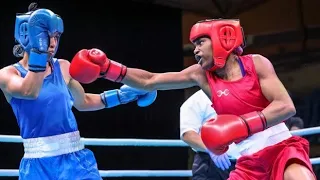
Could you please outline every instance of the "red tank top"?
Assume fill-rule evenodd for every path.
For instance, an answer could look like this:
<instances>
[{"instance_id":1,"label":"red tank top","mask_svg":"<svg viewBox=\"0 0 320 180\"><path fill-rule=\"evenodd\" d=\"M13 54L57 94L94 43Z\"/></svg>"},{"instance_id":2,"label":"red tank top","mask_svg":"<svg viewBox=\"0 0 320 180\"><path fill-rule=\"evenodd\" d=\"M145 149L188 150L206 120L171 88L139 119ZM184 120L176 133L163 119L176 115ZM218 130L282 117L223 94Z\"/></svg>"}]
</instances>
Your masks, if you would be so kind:
<instances>
[{"instance_id":1,"label":"red tank top","mask_svg":"<svg viewBox=\"0 0 320 180\"><path fill-rule=\"evenodd\" d=\"M248 113L254 111L260 111L267 107L270 103L265 97L262 93L260 86L258 77L255 68L251 54L239 57L243 65L245 73L244 77L238 80L234 81L226 81L219 78L210 72L206 72L207 77L211 91L212 97L212 106L218 114L229 114L240 115Z\"/></svg>"}]
</instances>

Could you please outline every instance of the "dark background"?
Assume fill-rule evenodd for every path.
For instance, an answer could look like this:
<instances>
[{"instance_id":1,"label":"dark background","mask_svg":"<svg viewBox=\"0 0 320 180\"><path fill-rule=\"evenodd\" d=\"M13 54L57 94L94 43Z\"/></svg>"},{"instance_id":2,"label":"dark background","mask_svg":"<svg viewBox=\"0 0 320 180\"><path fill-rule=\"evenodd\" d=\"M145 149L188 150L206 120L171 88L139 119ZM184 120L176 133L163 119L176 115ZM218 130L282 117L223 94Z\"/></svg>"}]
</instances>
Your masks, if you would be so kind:
<instances>
[{"instance_id":1,"label":"dark background","mask_svg":"<svg viewBox=\"0 0 320 180\"><path fill-rule=\"evenodd\" d=\"M65 31L61 37L59 49L56 57L70 60L77 51L83 48L99 48L105 51L108 57L126 65L130 67L137 67L154 72L177 71L183 69L183 55L181 35L181 10L148 4L119 0L108 3L91 1L84 2L76 1L38 1L40 7L48 8L63 17ZM179 107L184 99L184 90L175 90L159 92L156 102L147 108L140 108L134 103L94 112L82 112L74 111L82 137L93 138L131 138L166 139L179 139ZM110 147L88 146L95 154L100 170L148 170L157 169L170 170L175 169L182 170L188 168L188 149L171 147L166 148L146 147ZM14 25L16 12L26 12L30 1L8 1L6 6L2 5L1 16L1 68L18 60L12 55ZM21 144L0 143L1 160L0 169L18 169L20 160L23 155L23 148ZM1 118L0 134L19 135L19 130L15 118L9 105L1 94L0 104L1 108L0 112ZM86 92L97 93L120 87L122 85L105 80L101 80L89 85L84 85Z\"/></svg>"}]
</instances>

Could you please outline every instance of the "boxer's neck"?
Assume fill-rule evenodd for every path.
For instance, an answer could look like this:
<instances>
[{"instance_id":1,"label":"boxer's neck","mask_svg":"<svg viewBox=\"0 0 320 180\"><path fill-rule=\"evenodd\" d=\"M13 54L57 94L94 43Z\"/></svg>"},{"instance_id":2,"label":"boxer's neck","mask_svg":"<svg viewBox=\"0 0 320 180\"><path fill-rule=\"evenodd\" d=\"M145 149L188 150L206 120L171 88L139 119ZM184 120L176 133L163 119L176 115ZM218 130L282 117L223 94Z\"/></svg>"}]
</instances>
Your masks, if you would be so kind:
<instances>
[{"instance_id":1,"label":"boxer's neck","mask_svg":"<svg viewBox=\"0 0 320 180\"><path fill-rule=\"evenodd\" d=\"M29 57L28 53L24 52L23 58L18 62L26 69L28 69L28 61Z\"/></svg>"},{"instance_id":2,"label":"boxer's neck","mask_svg":"<svg viewBox=\"0 0 320 180\"><path fill-rule=\"evenodd\" d=\"M242 76L241 69L239 65L238 58L236 55L232 54L227 58L226 63L224 67L216 70L215 73L219 78L229 81L234 81L242 78Z\"/></svg>"}]
</instances>

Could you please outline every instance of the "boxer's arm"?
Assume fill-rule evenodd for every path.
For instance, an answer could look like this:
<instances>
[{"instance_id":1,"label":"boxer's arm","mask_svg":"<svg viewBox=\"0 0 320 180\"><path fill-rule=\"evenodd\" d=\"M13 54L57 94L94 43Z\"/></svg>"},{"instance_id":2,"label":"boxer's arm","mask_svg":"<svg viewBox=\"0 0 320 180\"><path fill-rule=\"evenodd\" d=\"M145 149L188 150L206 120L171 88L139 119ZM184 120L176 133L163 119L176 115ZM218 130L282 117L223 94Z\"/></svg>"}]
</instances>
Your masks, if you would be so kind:
<instances>
[{"instance_id":1,"label":"boxer's arm","mask_svg":"<svg viewBox=\"0 0 320 180\"><path fill-rule=\"evenodd\" d=\"M68 86L68 87L74 99L74 106L77 110L82 111L94 111L102 109L106 108L105 107L105 106L101 100L101 98L99 94L97 94L85 93L84 89L80 83L72 78L69 74L69 69L70 65L69 61L60 59L59 61L62 72L63 75L66 80L67 78Z\"/></svg>"},{"instance_id":2,"label":"boxer's arm","mask_svg":"<svg viewBox=\"0 0 320 180\"><path fill-rule=\"evenodd\" d=\"M187 88L199 85L202 89L204 85L203 81L205 76L205 71L197 64L189 67L179 72L154 73L144 70L136 68L129 68L126 66L115 61L108 59L105 53L98 49L94 48L89 50L87 49L82 49L73 57L70 68L70 73L73 78L82 83L90 83L94 81L99 77L110 80L114 82L120 82L125 84L133 88L146 90L149 91L159 90L182 89Z\"/></svg>"},{"instance_id":3,"label":"boxer's arm","mask_svg":"<svg viewBox=\"0 0 320 180\"><path fill-rule=\"evenodd\" d=\"M82 111L94 111L98 110L103 109L105 108L105 104L101 101L101 98L99 94L97 94L85 93L84 89L83 88L79 82L73 79L70 79L68 86L72 95L74 99L74 106L77 110Z\"/></svg>"},{"instance_id":4,"label":"boxer's arm","mask_svg":"<svg viewBox=\"0 0 320 180\"><path fill-rule=\"evenodd\" d=\"M262 112L267 120L267 126L270 127L275 125L293 116L296 112L295 107L286 89L276 74L273 66L271 62L266 58L260 55L254 55L253 57L256 70L258 75L261 88L262 92L267 99L271 102Z\"/></svg>"},{"instance_id":5,"label":"boxer's arm","mask_svg":"<svg viewBox=\"0 0 320 180\"><path fill-rule=\"evenodd\" d=\"M163 90L178 89L182 89L197 86L199 81L199 74L204 72L198 64L195 64L179 72L154 73L149 72L144 70L133 68L128 68L126 75L122 81L122 83L126 84L132 87L147 90Z\"/></svg>"},{"instance_id":6,"label":"boxer's arm","mask_svg":"<svg viewBox=\"0 0 320 180\"><path fill-rule=\"evenodd\" d=\"M29 71L28 72L24 78L21 77L13 66L9 66L0 70L0 87L4 93L5 93L12 97L23 99L35 99L38 97L40 90L42 86L43 80L45 76L45 72L40 72L36 73Z\"/></svg>"}]
</instances>

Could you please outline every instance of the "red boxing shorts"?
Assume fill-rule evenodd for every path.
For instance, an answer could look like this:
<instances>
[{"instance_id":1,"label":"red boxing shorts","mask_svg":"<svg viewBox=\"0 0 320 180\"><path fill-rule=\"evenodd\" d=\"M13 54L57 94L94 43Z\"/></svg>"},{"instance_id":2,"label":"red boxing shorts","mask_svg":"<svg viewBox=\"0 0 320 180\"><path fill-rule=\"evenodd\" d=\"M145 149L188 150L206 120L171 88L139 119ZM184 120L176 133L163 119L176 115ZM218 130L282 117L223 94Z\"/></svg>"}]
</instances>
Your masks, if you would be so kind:
<instances>
[{"instance_id":1,"label":"red boxing shorts","mask_svg":"<svg viewBox=\"0 0 320 180\"><path fill-rule=\"evenodd\" d=\"M305 139L298 136L293 136L279 143L272 146L267 147L258 152L251 155L243 156L237 160L236 166L235 170L231 172L228 180L283 180L284 171L287 166L287 162L291 160L305 166L313 173L314 177L316 177L313 171L311 163L309 157L309 142Z\"/></svg>"}]
</instances>

